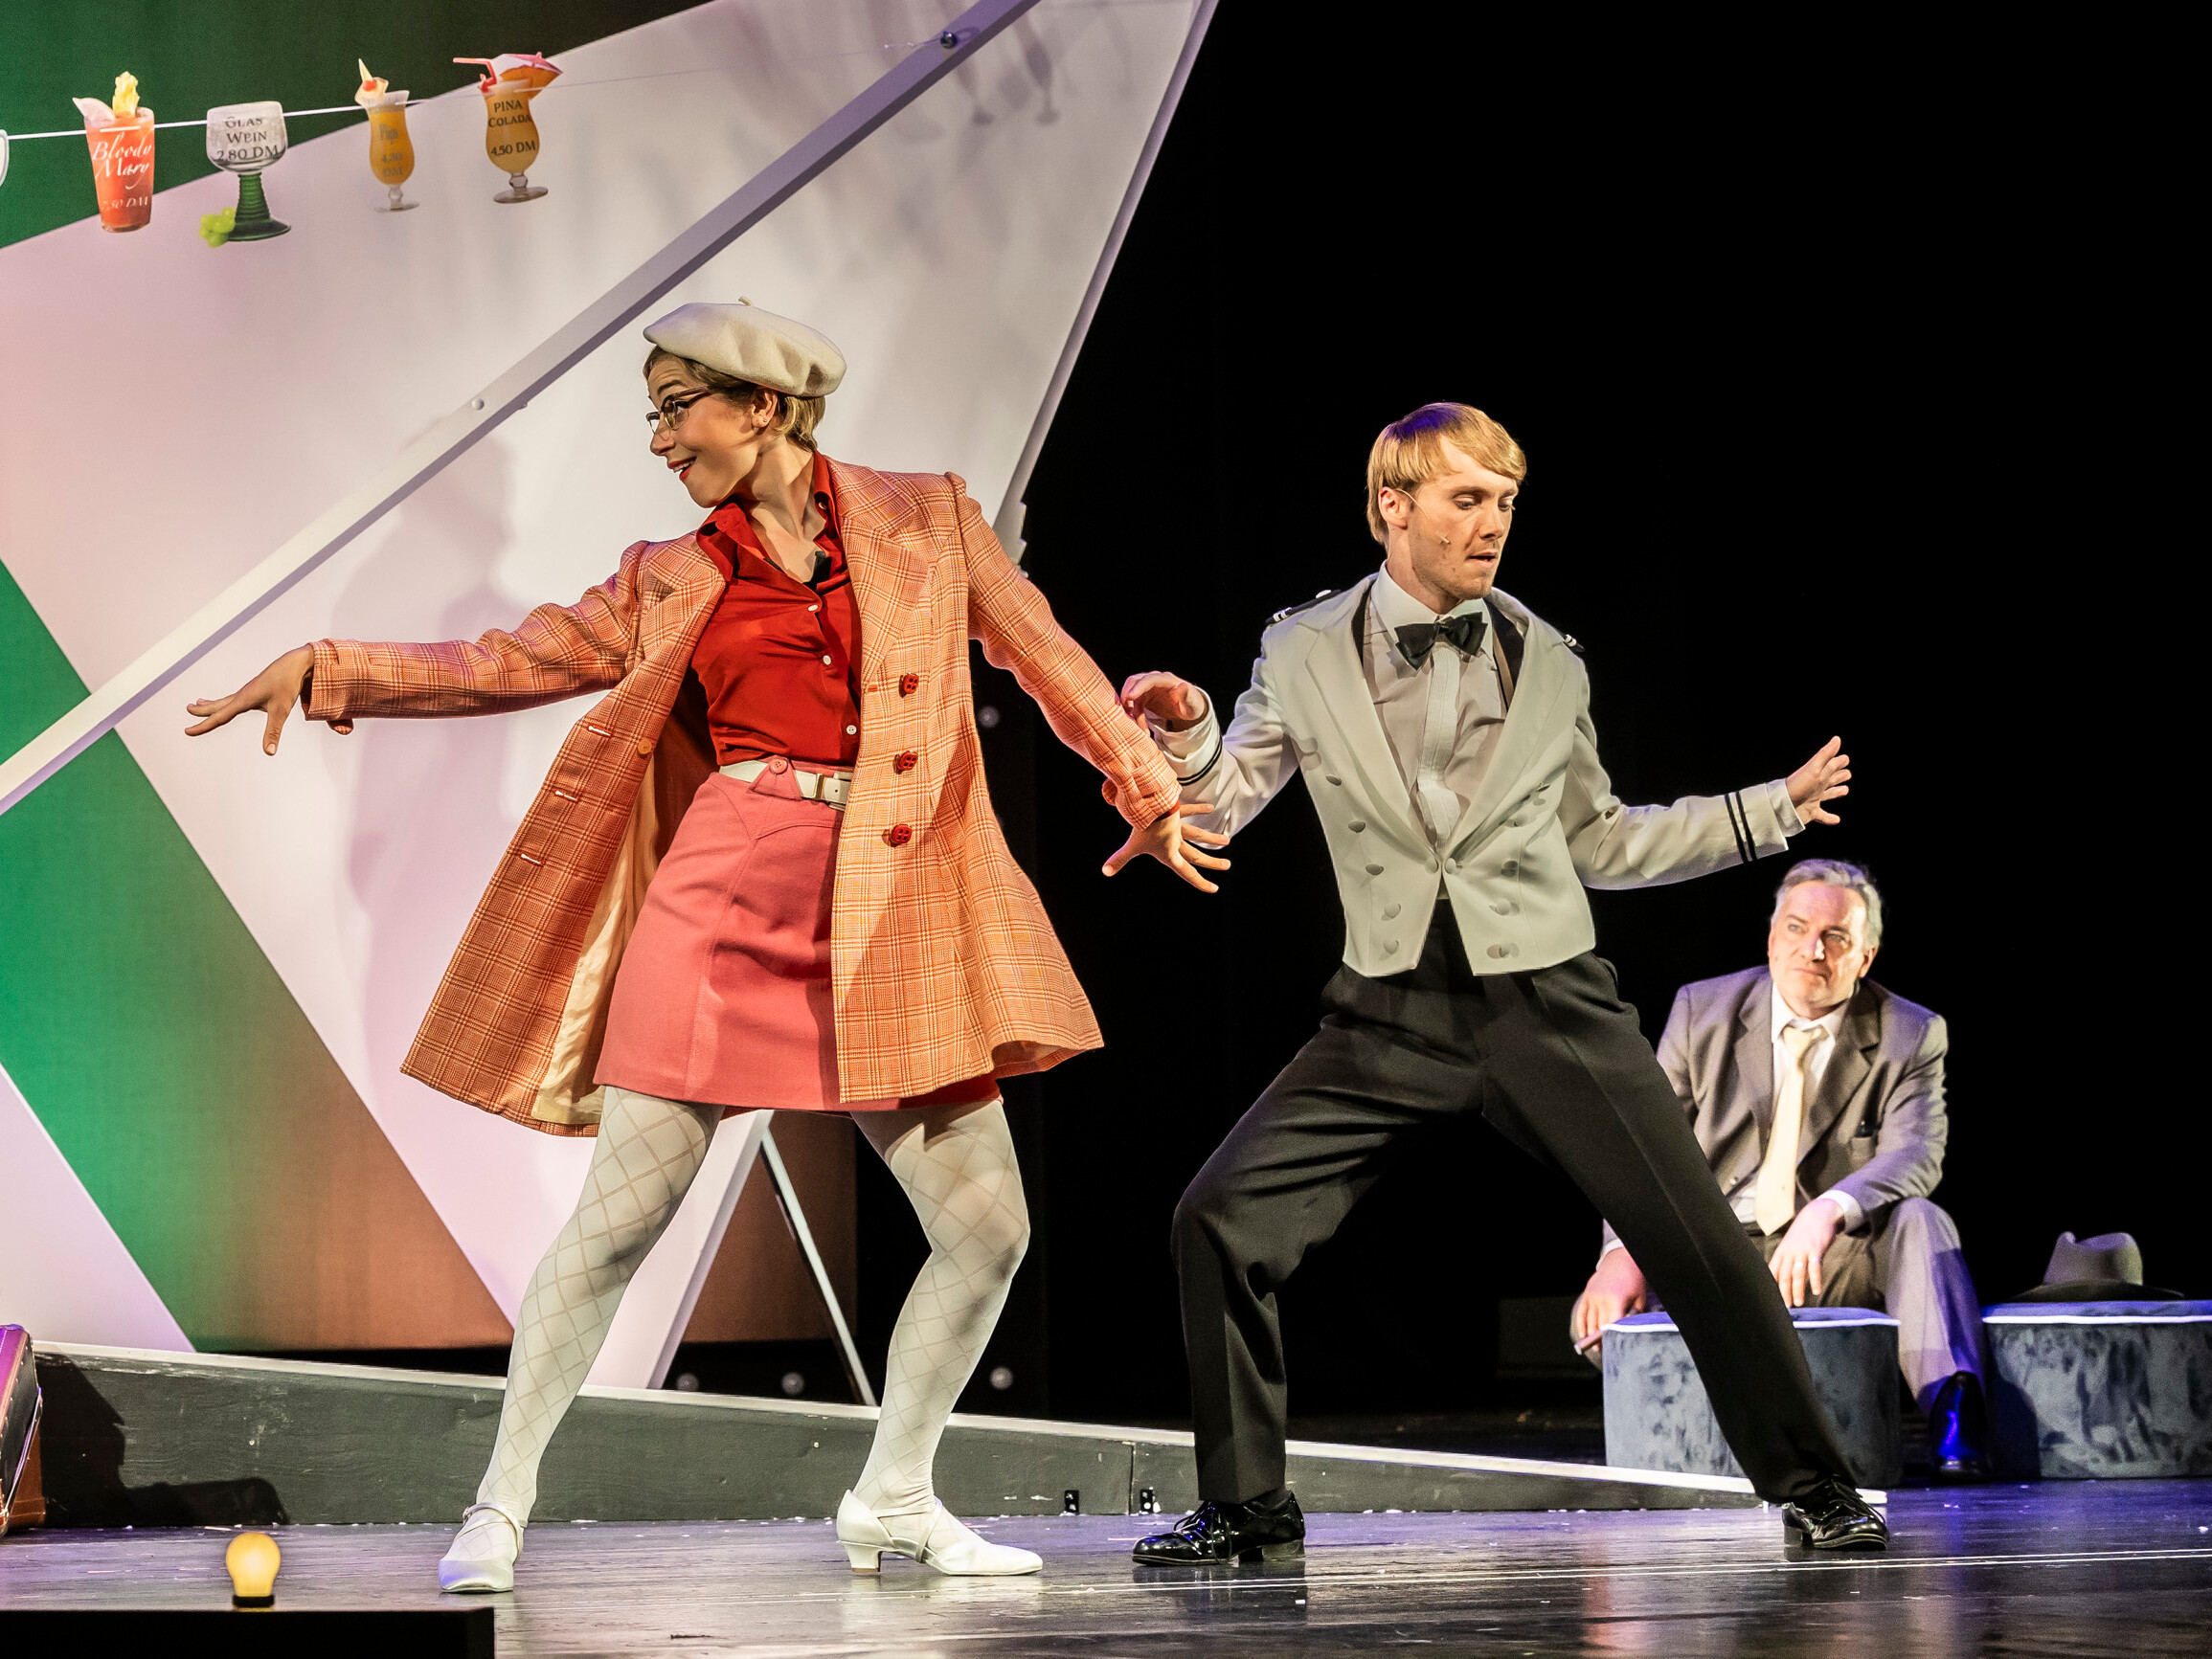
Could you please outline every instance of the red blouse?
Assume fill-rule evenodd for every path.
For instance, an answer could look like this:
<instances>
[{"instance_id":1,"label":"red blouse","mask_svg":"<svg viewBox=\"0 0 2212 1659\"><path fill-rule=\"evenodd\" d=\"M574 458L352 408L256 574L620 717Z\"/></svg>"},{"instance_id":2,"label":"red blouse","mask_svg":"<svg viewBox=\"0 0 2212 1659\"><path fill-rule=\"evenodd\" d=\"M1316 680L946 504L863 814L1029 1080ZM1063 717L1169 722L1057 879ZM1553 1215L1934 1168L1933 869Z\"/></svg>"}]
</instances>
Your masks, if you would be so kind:
<instances>
[{"instance_id":1,"label":"red blouse","mask_svg":"<svg viewBox=\"0 0 2212 1659\"><path fill-rule=\"evenodd\" d=\"M706 689L711 731L719 765L777 754L821 768L850 769L859 747L859 699L855 677L859 644L859 613L842 546L834 486L826 460L817 453L813 465L814 501L824 519L811 582L798 582L765 553L740 504L729 502L716 508L698 531L698 541L728 576L728 586L696 648L691 665Z\"/></svg>"}]
</instances>

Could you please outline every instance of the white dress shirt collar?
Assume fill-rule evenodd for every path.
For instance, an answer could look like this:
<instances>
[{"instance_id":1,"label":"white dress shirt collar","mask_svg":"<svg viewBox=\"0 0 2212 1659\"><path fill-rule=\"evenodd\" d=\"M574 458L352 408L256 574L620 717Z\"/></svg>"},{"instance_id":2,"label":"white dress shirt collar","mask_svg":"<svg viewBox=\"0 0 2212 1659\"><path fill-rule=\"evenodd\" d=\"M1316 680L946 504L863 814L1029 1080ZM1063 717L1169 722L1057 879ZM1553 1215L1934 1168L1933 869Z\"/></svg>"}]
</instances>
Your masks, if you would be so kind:
<instances>
[{"instance_id":1,"label":"white dress shirt collar","mask_svg":"<svg viewBox=\"0 0 2212 1659\"><path fill-rule=\"evenodd\" d=\"M1817 1026L1825 1032L1827 1041L1832 1043L1839 1038L1840 1026L1849 1007L1848 998L1817 1020L1806 1020L1795 1015L1781 997L1778 987L1771 984L1771 1006L1770 1042L1778 1043L1784 1027L1794 1024Z\"/></svg>"},{"instance_id":2,"label":"white dress shirt collar","mask_svg":"<svg viewBox=\"0 0 2212 1659\"><path fill-rule=\"evenodd\" d=\"M1427 604L1406 592L1390 573L1386 563L1372 590L1370 603L1378 620L1390 630L1413 624L1433 624L1445 618L1478 613L1488 619L1487 606L1480 597L1464 601L1441 617L1431 610Z\"/></svg>"}]
</instances>

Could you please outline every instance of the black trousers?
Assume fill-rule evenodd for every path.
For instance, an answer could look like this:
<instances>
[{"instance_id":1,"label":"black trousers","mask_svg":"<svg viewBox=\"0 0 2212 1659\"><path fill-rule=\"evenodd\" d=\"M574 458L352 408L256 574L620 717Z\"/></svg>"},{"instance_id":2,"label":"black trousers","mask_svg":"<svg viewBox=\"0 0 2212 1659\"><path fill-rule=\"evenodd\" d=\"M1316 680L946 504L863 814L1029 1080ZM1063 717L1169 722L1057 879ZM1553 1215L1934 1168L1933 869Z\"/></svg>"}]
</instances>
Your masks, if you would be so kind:
<instances>
[{"instance_id":1,"label":"black trousers","mask_svg":"<svg viewBox=\"0 0 2212 1659\"><path fill-rule=\"evenodd\" d=\"M1191 1183L1176 1210L1173 1236L1191 1382L1200 1494L1214 1501L1250 1501L1284 1485L1288 1382L1275 1295L1312 1247L1330 1239L1409 1135L1477 1110L1511 1140L1569 1175L1613 1224L1681 1329L1730 1447L1764 1499L1801 1497L1823 1475L1851 1476L1815 1394L1801 1346L1765 1264L1724 1200L1682 1109L1608 963L1588 953L1549 969L1478 976L1470 970L1448 903L1441 901L1416 968L1380 980L1342 968L1325 991L1322 1026L1239 1122Z\"/></svg>"}]
</instances>

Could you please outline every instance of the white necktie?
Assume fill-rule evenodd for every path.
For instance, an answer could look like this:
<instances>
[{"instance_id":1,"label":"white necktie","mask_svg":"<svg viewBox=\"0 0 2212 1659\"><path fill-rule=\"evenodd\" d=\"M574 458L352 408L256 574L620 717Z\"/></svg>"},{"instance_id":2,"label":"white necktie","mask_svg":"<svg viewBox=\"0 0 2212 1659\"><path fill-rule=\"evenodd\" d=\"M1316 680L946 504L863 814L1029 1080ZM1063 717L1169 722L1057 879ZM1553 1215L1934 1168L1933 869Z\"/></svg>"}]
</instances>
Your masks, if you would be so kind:
<instances>
[{"instance_id":1,"label":"white necktie","mask_svg":"<svg viewBox=\"0 0 2212 1659\"><path fill-rule=\"evenodd\" d=\"M1459 651L1439 639L1426 661L1430 678L1424 729L1416 774L1417 794L1436 843L1440 846L1452 833L1463 810L1461 801L1444 783L1444 774L1456 745L1458 704L1462 661Z\"/></svg>"},{"instance_id":2,"label":"white necktie","mask_svg":"<svg viewBox=\"0 0 2212 1659\"><path fill-rule=\"evenodd\" d=\"M1754 1191L1754 1219L1764 1233L1772 1236L1789 1226L1795 1213L1796 1170L1803 1117L1807 1057L1814 1043L1827 1035L1821 1027L1794 1025L1783 1028L1781 1039L1790 1058L1777 1083L1773 1121Z\"/></svg>"}]
</instances>

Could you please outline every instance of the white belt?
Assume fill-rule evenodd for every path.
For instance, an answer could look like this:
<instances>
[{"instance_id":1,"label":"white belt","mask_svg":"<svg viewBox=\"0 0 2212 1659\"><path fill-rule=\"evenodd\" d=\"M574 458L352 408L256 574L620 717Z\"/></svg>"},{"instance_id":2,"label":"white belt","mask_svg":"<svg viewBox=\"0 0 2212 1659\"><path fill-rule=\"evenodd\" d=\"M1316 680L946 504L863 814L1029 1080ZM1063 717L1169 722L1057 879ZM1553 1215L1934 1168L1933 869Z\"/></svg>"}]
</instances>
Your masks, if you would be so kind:
<instances>
[{"instance_id":1,"label":"white belt","mask_svg":"<svg viewBox=\"0 0 2212 1659\"><path fill-rule=\"evenodd\" d=\"M733 764L720 769L723 775L748 782L755 780L764 772L790 773L801 797L824 802L841 811L846 806L853 775L848 772L823 773L797 767L780 755Z\"/></svg>"}]
</instances>

